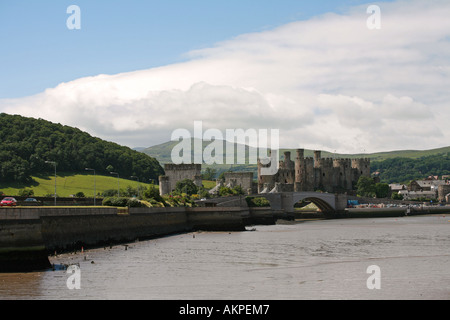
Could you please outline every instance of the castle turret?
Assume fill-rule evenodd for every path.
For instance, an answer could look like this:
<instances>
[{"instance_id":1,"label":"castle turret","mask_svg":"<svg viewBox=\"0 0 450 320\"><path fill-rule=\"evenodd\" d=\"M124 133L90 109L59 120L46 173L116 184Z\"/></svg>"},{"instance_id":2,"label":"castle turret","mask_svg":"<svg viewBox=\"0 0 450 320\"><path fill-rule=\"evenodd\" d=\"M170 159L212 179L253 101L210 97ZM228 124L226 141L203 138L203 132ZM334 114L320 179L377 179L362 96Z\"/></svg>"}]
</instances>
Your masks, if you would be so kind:
<instances>
[{"instance_id":1,"label":"castle turret","mask_svg":"<svg viewBox=\"0 0 450 320\"><path fill-rule=\"evenodd\" d=\"M364 176L370 176L370 159L362 158L358 159L352 159L352 168L357 169L358 173L359 176L363 175Z\"/></svg>"},{"instance_id":2,"label":"castle turret","mask_svg":"<svg viewBox=\"0 0 450 320\"><path fill-rule=\"evenodd\" d=\"M353 184L356 185L356 183L362 175L363 176L369 177L371 176L370 169L370 159L361 158L359 159L352 159L353 180Z\"/></svg>"},{"instance_id":3,"label":"castle turret","mask_svg":"<svg viewBox=\"0 0 450 320\"><path fill-rule=\"evenodd\" d=\"M159 187L160 195L162 196L168 194L169 194L172 192L170 184L169 177L167 176L159 176Z\"/></svg>"},{"instance_id":4,"label":"castle turret","mask_svg":"<svg viewBox=\"0 0 450 320\"><path fill-rule=\"evenodd\" d=\"M296 183L300 183L304 180L305 170L305 164L304 153L304 149L299 149L295 152L297 152L297 155L295 163L295 181Z\"/></svg>"},{"instance_id":5,"label":"castle turret","mask_svg":"<svg viewBox=\"0 0 450 320\"><path fill-rule=\"evenodd\" d=\"M295 169L295 165L293 161L291 159L291 152L285 152L284 155L284 162L282 167L280 166L281 168L290 170L294 170Z\"/></svg>"},{"instance_id":6,"label":"castle turret","mask_svg":"<svg viewBox=\"0 0 450 320\"><path fill-rule=\"evenodd\" d=\"M314 151L314 167L316 168L320 167L321 151Z\"/></svg>"},{"instance_id":7,"label":"castle turret","mask_svg":"<svg viewBox=\"0 0 450 320\"><path fill-rule=\"evenodd\" d=\"M297 149L296 151L297 155L297 159L302 160L304 159L304 149Z\"/></svg>"}]
</instances>

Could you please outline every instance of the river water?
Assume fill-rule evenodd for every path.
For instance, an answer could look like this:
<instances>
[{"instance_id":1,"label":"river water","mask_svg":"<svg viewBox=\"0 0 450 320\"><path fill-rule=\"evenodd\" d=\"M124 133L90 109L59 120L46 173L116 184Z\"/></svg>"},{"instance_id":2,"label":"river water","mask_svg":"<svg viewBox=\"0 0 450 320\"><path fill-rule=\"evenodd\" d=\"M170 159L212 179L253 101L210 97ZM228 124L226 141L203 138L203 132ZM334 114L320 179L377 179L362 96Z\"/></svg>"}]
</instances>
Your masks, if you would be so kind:
<instances>
[{"instance_id":1,"label":"river water","mask_svg":"<svg viewBox=\"0 0 450 320\"><path fill-rule=\"evenodd\" d=\"M178 235L147 241L86 251L75 254L65 254L50 258L51 263L55 264L55 270L34 273L0 274L0 300L11 299L87 299L228 300L304 300L367 299L398 300L433 299L450 300L450 215L438 215L395 218L325 220L267 226L256 226L254 230L236 233L220 232L201 232ZM77 264L77 273L68 274L63 266ZM379 284L379 289L368 289L368 278L372 284ZM368 273L369 266L378 266L378 272ZM69 278L69 286L79 283L80 288L71 290L67 287Z\"/></svg>"}]
</instances>

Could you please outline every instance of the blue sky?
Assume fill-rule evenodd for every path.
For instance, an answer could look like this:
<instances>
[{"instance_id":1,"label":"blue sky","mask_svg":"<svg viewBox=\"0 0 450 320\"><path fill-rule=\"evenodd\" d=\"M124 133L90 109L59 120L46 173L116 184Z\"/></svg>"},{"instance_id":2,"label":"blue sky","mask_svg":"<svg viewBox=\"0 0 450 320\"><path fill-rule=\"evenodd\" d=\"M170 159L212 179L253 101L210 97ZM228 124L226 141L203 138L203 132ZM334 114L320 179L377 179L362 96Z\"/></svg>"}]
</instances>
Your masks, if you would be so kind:
<instances>
[{"instance_id":1,"label":"blue sky","mask_svg":"<svg viewBox=\"0 0 450 320\"><path fill-rule=\"evenodd\" d=\"M264 31L293 21L309 19L314 16L329 12L345 12L350 6L371 2L359 0L333 1L329 0L311 1L287 0L276 1L258 0L229 0L225 1L187 0L144 1L138 0L107 0L69 1L1 0L0 5L0 98L15 98L36 94L61 83L88 76L94 76L98 74L113 74L167 65L186 60L185 53L193 50L212 46L216 43L245 33ZM65 11L70 4L77 4L81 10L82 30L67 30L66 21L69 16Z\"/></svg>"},{"instance_id":2,"label":"blue sky","mask_svg":"<svg viewBox=\"0 0 450 320\"><path fill-rule=\"evenodd\" d=\"M204 129L280 129L280 147L325 150L340 153L354 153L412 149L423 150L447 146L450 139L450 90L450 0L336 1L308 1L292 0L270 1L153 1L75 0L67 1L1 0L0 8L0 111L57 122L79 128L103 139L132 147L147 147L169 141L175 129L193 130L194 121L202 121ZM77 4L81 10L81 30L69 30L66 25L68 6ZM379 5L380 29L369 28L368 6Z\"/></svg>"}]
</instances>

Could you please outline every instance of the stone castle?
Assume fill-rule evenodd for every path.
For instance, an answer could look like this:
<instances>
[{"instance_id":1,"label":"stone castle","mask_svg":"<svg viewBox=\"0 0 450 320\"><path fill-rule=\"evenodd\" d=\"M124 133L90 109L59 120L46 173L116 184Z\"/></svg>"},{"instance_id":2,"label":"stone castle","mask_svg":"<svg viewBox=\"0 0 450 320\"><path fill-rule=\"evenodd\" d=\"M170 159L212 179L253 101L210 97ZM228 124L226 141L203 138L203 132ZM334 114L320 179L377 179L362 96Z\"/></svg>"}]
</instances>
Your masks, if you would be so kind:
<instances>
[{"instance_id":1,"label":"stone castle","mask_svg":"<svg viewBox=\"0 0 450 320\"><path fill-rule=\"evenodd\" d=\"M283 192L320 191L332 193L341 193L350 192L355 189L358 179L362 176L370 177L370 159L343 159L321 158L321 151L314 151L314 157L304 157L304 149L298 149L295 161L291 160L291 152L284 152L284 160L279 161L279 171L274 175L261 175L261 169L265 166L269 167L271 164L263 165L258 159L258 176L257 187L253 181L253 172L229 172L225 173L225 182L218 181L217 189L222 185L232 187L238 185L242 187L244 191L250 194L255 193ZM165 175L159 177L160 195L170 194L174 190L177 182L186 179L192 180L197 187L202 187L201 164L165 164Z\"/></svg>"},{"instance_id":2,"label":"stone castle","mask_svg":"<svg viewBox=\"0 0 450 320\"><path fill-rule=\"evenodd\" d=\"M201 164L182 164L178 165L172 164L165 164L164 168L165 170L165 175L159 177L159 183L160 195L165 195L170 193L175 190L176 183L185 179L189 179L193 181L196 186L201 187L202 185L201 168Z\"/></svg>"},{"instance_id":3,"label":"stone castle","mask_svg":"<svg viewBox=\"0 0 450 320\"><path fill-rule=\"evenodd\" d=\"M304 158L304 149L298 149L295 161L291 161L291 152L284 152L284 160L279 161L279 171L274 175L269 176L261 175L261 168L270 165L263 165L258 160L258 193L278 192L301 191L315 191L320 190L324 192L337 193L348 192L354 190L358 179L362 176L370 177L370 159L343 159L321 158L321 151L314 151L314 157Z\"/></svg>"}]
</instances>

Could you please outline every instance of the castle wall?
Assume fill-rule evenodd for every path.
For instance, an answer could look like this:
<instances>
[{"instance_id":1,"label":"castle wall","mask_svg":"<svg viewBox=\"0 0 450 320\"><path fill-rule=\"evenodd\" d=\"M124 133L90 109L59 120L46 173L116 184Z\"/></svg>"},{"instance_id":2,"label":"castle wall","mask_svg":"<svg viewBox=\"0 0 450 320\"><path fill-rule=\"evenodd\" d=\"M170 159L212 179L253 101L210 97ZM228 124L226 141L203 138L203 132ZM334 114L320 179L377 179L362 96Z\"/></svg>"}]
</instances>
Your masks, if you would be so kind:
<instances>
[{"instance_id":1,"label":"castle wall","mask_svg":"<svg viewBox=\"0 0 450 320\"><path fill-rule=\"evenodd\" d=\"M352 177L353 173L350 159L336 159L333 161L333 165L335 169L335 183L334 185L336 189L339 189L348 190L352 189Z\"/></svg>"},{"instance_id":2,"label":"castle wall","mask_svg":"<svg viewBox=\"0 0 450 320\"><path fill-rule=\"evenodd\" d=\"M202 187L201 168L201 164L182 164L178 165L172 164L165 164L165 176L160 177L160 194L162 195L171 193L176 188L176 183L183 180L188 179L192 180L198 187Z\"/></svg>"},{"instance_id":3,"label":"castle wall","mask_svg":"<svg viewBox=\"0 0 450 320\"><path fill-rule=\"evenodd\" d=\"M309 157L305 159L305 169L304 186L304 190L302 191L314 190L315 182L315 180L314 159Z\"/></svg>"},{"instance_id":4,"label":"castle wall","mask_svg":"<svg viewBox=\"0 0 450 320\"><path fill-rule=\"evenodd\" d=\"M449 193L450 195L450 185L442 185L438 186L438 200L443 202L445 201L448 202L448 200L446 201L446 197Z\"/></svg>"},{"instance_id":5,"label":"castle wall","mask_svg":"<svg viewBox=\"0 0 450 320\"><path fill-rule=\"evenodd\" d=\"M285 152L284 160L279 162L279 170L277 174L272 176L260 176L260 166L258 166L258 191L260 192L265 186L271 189L278 183L293 185L295 191L310 191L321 190L327 192L343 192L352 190L361 175L370 177L370 159L343 159L321 158L321 151L314 151L314 157L304 158L304 149L297 149L295 162L291 161L291 152Z\"/></svg>"},{"instance_id":6,"label":"castle wall","mask_svg":"<svg viewBox=\"0 0 450 320\"><path fill-rule=\"evenodd\" d=\"M229 185L235 186L240 185L244 192L250 192L251 193L253 181L253 172L225 172L224 175L225 181L225 185L231 184Z\"/></svg>"}]
</instances>

